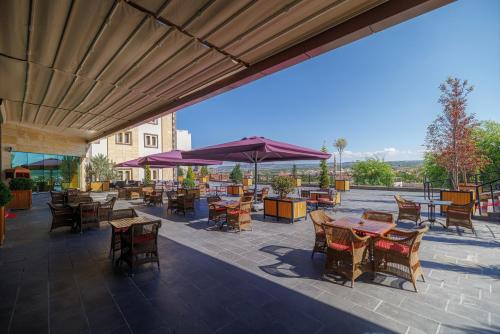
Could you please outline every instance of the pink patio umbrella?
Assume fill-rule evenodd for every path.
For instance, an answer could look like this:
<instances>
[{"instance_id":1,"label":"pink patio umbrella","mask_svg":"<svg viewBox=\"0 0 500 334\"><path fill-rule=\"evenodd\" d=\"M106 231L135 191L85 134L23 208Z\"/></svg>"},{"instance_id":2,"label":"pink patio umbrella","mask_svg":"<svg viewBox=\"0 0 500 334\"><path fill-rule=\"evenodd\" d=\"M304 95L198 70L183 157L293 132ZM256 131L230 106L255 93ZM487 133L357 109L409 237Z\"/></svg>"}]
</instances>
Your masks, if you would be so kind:
<instances>
[{"instance_id":1,"label":"pink patio umbrella","mask_svg":"<svg viewBox=\"0 0 500 334\"><path fill-rule=\"evenodd\" d=\"M183 157L189 159L214 159L222 161L227 161L249 163L254 163L255 169L254 179L255 183L254 197L256 201L257 187L257 164L261 162L267 162L299 160L320 160L329 159L332 155L320 151L272 140L262 137L246 137L240 140L217 145L210 146L182 153Z\"/></svg>"},{"instance_id":2,"label":"pink patio umbrella","mask_svg":"<svg viewBox=\"0 0 500 334\"><path fill-rule=\"evenodd\" d=\"M184 166L198 166L219 165L223 163L217 160L193 159L189 159L183 158L182 151L178 150L174 150L172 151L159 153L150 155L137 159L137 164L141 167L148 165L163 168L169 167Z\"/></svg>"}]
</instances>

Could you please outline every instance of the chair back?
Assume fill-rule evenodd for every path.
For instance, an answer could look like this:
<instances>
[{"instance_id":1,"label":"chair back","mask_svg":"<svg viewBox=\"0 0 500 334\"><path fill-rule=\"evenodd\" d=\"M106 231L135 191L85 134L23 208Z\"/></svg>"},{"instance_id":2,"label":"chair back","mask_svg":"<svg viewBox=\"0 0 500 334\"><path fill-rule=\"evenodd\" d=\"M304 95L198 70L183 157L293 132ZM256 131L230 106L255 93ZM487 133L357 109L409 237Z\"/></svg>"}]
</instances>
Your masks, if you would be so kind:
<instances>
[{"instance_id":1,"label":"chair back","mask_svg":"<svg viewBox=\"0 0 500 334\"><path fill-rule=\"evenodd\" d=\"M100 203L98 202L93 202L91 203L80 203L79 206L80 218L80 222L81 224L92 223L97 223L99 222L99 218L98 213Z\"/></svg>"},{"instance_id":2,"label":"chair back","mask_svg":"<svg viewBox=\"0 0 500 334\"><path fill-rule=\"evenodd\" d=\"M62 192L54 191L50 191L51 199L51 203L55 205L65 204L64 203L64 193Z\"/></svg>"},{"instance_id":3,"label":"chair back","mask_svg":"<svg viewBox=\"0 0 500 334\"><path fill-rule=\"evenodd\" d=\"M246 196L242 196L240 200L240 203L249 202L251 202L253 198L253 196L249 195L251 196L244 195Z\"/></svg>"},{"instance_id":4,"label":"chair back","mask_svg":"<svg viewBox=\"0 0 500 334\"><path fill-rule=\"evenodd\" d=\"M188 194L183 196L178 199L177 200L181 207L182 207L185 209L189 209L194 208L195 195L193 194Z\"/></svg>"},{"instance_id":5,"label":"chair back","mask_svg":"<svg viewBox=\"0 0 500 334\"><path fill-rule=\"evenodd\" d=\"M167 198L170 200L175 199L177 192L175 191L167 191Z\"/></svg>"},{"instance_id":6,"label":"chair back","mask_svg":"<svg viewBox=\"0 0 500 334\"><path fill-rule=\"evenodd\" d=\"M75 201L77 203L92 203L93 201L93 199L89 196L82 196L84 197L78 196Z\"/></svg>"},{"instance_id":7,"label":"chair back","mask_svg":"<svg viewBox=\"0 0 500 334\"><path fill-rule=\"evenodd\" d=\"M67 201L68 203L72 203L75 202L78 197L79 193L79 191L80 190L71 188L72 189L67 189L66 193L67 197Z\"/></svg>"},{"instance_id":8,"label":"chair back","mask_svg":"<svg viewBox=\"0 0 500 334\"><path fill-rule=\"evenodd\" d=\"M323 224L334 221L334 219L329 216L322 210L316 210L310 212L310 215L315 231L316 234L325 232L324 231L323 226Z\"/></svg>"},{"instance_id":9,"label":"chair back","mask_svg":"<svg viewBox=\"0 0 500 334\"><path fill-rule=\"evenodd\" d=\"M136 248L135 246L141 245L140 252L153 252L157 251L157 241L159 228L161 227L161 220L135 224L134 224L129 228L127 232L131 241L130 246L133 255L135 253L134 248Z\"/></svg>"},{"instance_id":10,"label":"chair back","mask_svg":"<svg viewBox=\"0 0 500 334\"><path fill-rule=\"evenodd\" d=\"M414 232L414 234L413 238L411 238L409 246L410 246L410 254L416 252L418 252L421 242L422 239L425 233L429 230L429 226L427 225Z\"/></svg>"},{"instance_id":11,"label":"chair back","mask_svg":"<svg viewBox=\"0 0 500 334\"><path fill-rule=\"evenodd\" d=\"M98 212L99 210L99 221L109 220L111 219L111 215L116 199L116 197L112 197L110 200L103 203L99 205Z\"/></svg>"},{"instance_id":12,"label":"chair back","mask_svg":"<svg viewBox=\"0 0 500 334\"><path fill-rule=\"evenodd\" d=\"M327 224L324 224L323 227L325 234L327 244L336 244L340 245L349 246L353 248L357 248L356 245L356 236L354 232L351 228L340 227Z\"/></svg>"},{"instance_id":13,"label":"chair back","mask_svg":"<svg viewBox=\"0 0 500 334\"><path fill-rule=\"evenodd\" d=\"M393 215L390 213L378 211L372 211L368 210L363 213L362 218L363 219L378 221L378 222L393 223L394 219L393 220Z\"/></svg>"},{"instance_id":14,"label":"chair back","mask_svg":"<svg viewBox=\"0 0 500 334\"><path fill-rule=\"evenodd\" d=\"M302 198L309 199L310 197L310 190L301 190L300 193L300 197Z\"/></svg>"},{"instance_id":15,"label":"chair back","mask_svg":"<svg viewBox=\"0 0 500 334\"><path fill-rule=\"evenodd\" d=\"M252 201L250 198L250 201L241 201L239 205L240 213L242 212L250 214L252 206Z\"/></svg>"},{"instance_id":16,"label":"chair back","mask_svg":"<svg viewBox=\"0 0 500 334\"><path fill-rule=\"evenodd\" d=\"M115 210L112 211L110 217L111 215L111 220L121 219L126 218L131 218L136 217L138 216L134 208L127 208L127 209L123 209Z\"/></svg>"}]
</instances>

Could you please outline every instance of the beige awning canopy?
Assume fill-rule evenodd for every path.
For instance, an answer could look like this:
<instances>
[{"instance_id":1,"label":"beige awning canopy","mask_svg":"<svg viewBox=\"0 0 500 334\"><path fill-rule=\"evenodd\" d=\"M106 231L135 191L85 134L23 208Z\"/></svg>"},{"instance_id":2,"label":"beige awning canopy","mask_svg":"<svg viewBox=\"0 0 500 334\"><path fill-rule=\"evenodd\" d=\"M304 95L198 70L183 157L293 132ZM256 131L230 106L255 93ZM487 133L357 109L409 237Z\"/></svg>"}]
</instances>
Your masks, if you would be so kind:
<instances>
[{"instance_id":1,"label":"beige awning canopy","mask_svg":"<svg viewBox=\"0 0 500 334\"><path fill-rule=\"evenodd\" d=\"M2 0L0 4L0 96L4 121L23 124L59 133L67 133L91 140L176 110L340 46L448 3L451 0L330 0L143 0L121 1L93 0Z\"/></svg>"}]
</instances>

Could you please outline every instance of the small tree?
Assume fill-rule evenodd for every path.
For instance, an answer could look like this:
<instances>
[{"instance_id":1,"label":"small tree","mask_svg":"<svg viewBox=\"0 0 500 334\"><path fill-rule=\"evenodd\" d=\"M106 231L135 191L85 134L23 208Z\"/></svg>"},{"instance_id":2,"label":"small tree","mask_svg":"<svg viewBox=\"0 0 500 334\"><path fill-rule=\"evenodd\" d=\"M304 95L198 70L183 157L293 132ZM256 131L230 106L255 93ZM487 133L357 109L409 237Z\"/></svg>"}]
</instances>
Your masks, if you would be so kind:
<instances>
[{"instance_id":1,"label":"small tree","mask_svg":"<svg viewBox=\"0 0 500 334\"><path fill-rule=\"evenodd\" d=\"M178 167L177 170L177 175L180 177L184 176L184 171L182 167Z\"/></svg>"},{"instance_id":2,"label":"small tree","mask_svg":"<svg viewBox=\"0 0 500 334\"><path fill-rule=\"evenodd\" d=\"M200 170L200 175L201 177L205 177L209 175L208 167L206 166L202 166Z\"/></svg>"},{"instance_id":3,"label":"small tree","mask_svg":"<svg viewBox=\"0 0 500 334\"><path fill-rule=\"evenodd\" d=\"M146 186L151 185L151 171L149 165L146 165L144 168L144 185Z\"/></svg>"},{"instance_id":4,"label":"small tree","mask_svg":"<svg viewBox=\"0 0 500 334\"><path fill-rule=\"evenodd\" d=\"M97 181L105 181L114 179L116 175L116 172L113 166L115 164L107 158L109 157L102 154L99 154L91 158L91 168L94 174Z\"/></svg>"},{"instance_id":5,"label":"small tree","mask_svg":"<svg viewBox=\"0 0 500 334\"><path fill-rule=\"evenodd\" d=\"M242 183L243 179L243 174L241 170L240 164L236 164L231 172L229 177L230 179L233 183Z\"/></svg>"},{"instance_id":6,"label":"small tree","mask_svg":"<svg viewBox=\"0 0 500 334\"><path fill-rule=\"evenodd\" d=\"M326 159L320 161L320 170L319 185L321 189L328 189L330 185L330 179L328 173L328 168ZM325 144L321 148L321 152L327 153L328 151Z\"/></svg>"},{"instance_id":7,"label":"small tree","mask_svg":"<svg viewBox=\"0 0 500 334\"><path fill-rule=\"evenodd\" d=\"M183 181L183 187L189 189L195 188L196 185L194 179L195 179L195 175L191 166L189 166L186 174L186 178Z\"/></svg>"},{"instance_id":8,"label":"small tree","mask_svg":"<svg viewBox=\"0 0 500 334\"><path fill-rule=\"evenodd\" d=\"M478 124L474 115L468 115L466 111L468 95L473 91L473 87L468 85L468 81L450 77L444 83L440 85L441 95L438 101L443 106L443 113L437 117L435 121L428 126L426 141L426 145L429 151L435 156L437 164L446 169L451 174L452 186L454 189L458 189L460 174L465 181L467 172L478 172L487 164L487 160L480 153L477 149L472 135Z\"/></svg>"},{"instance_id":9,"label":"small tree","mask_svg":"<svg viewBox=\"0 0 500 334\"><path fill-rule=\"evenodd\" d=\"M381 160L373 158L371 158L364 161L356 162L352 167L353 174L353 178L356 184L377 185L384 185L388 187L393 186L394 182L394 172L391 165Z\"/></svg>"},{"instance_id":10,"label":"small tree","mask_svg":"<svg viewBox=\"0 0 500 334\"><path fill-rule=\"evenodd\" d=\"M340 172L340 178L342 178L342 154L344 150L347 145L348 144L346 139L344 138L340 138L335 141L334 146L337 150L339 154Z\"/></svg>"},{"instance_id":11,"label":"small tree","mask_svg":"<svg viewBox=\"0 0 500 334\"><path fill-rule=\"evenodd\" d=\"M288 176L276 176L272 179L271 186L274 192L278 194L280 198L284 198L295 189L295 183L293 178Z\"/></svg>"}]
</instances>

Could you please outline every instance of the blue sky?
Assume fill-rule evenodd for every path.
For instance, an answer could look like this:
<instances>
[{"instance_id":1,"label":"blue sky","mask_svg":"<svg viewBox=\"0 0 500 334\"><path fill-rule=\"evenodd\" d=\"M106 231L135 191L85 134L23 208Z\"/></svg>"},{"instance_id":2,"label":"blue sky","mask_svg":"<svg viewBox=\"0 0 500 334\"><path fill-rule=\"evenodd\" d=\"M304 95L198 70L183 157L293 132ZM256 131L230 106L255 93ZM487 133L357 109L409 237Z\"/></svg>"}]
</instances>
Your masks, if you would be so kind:
<instances>
[{"instance_id":1,"label":"blue sky","mask_svg":"<svg viewBox=\"0 0 500 334\"><path fill-rule=\"evenodd\" d=\"M427 125L440 113L438 85L450 75L466 79L476 87L469 99L469 111L475 113L479 120L492 119L500 122L500 0L463 0L451 4L287 69L179 111L177 115L177 128L189 130L192 134L193 148L239 139L246 136L257 135L318 149L325 142L333 152L332 142L339 137L345 137L349 143L344 161L357 160L376 155L387 160L408 160L421 158Z\"/></svg>"}]
</instances>

